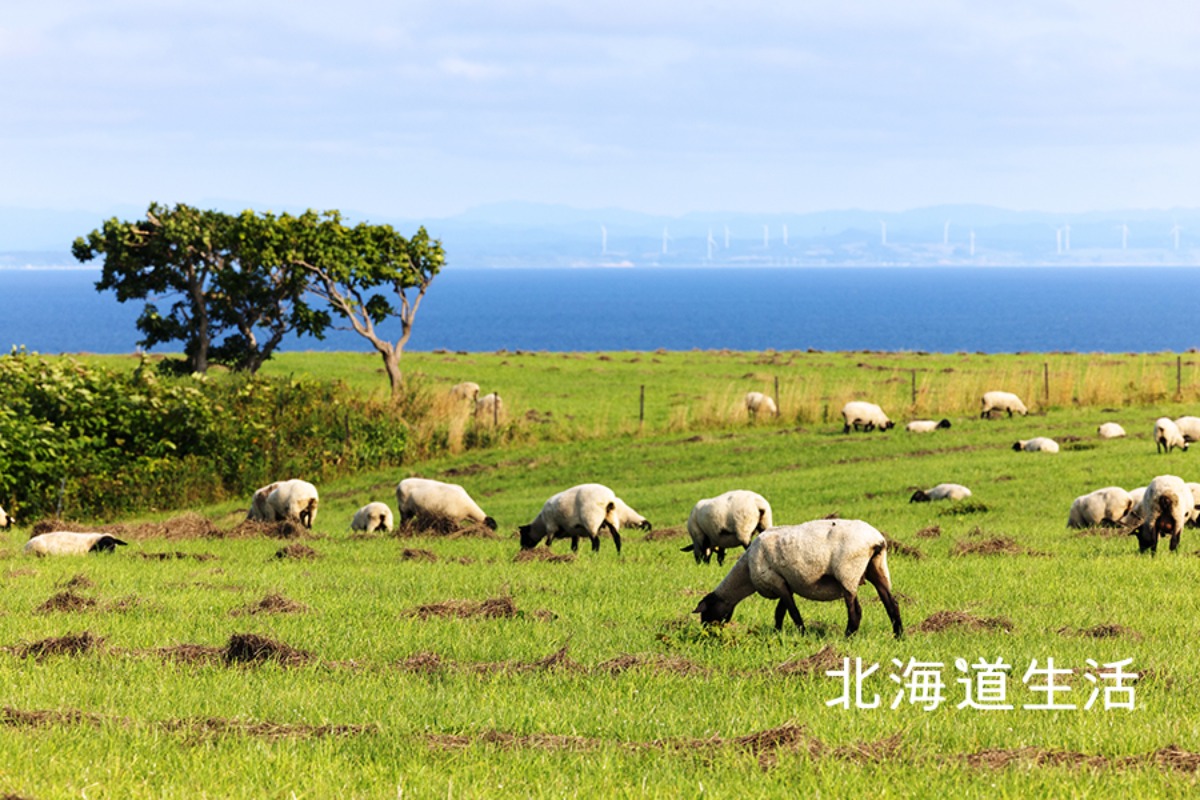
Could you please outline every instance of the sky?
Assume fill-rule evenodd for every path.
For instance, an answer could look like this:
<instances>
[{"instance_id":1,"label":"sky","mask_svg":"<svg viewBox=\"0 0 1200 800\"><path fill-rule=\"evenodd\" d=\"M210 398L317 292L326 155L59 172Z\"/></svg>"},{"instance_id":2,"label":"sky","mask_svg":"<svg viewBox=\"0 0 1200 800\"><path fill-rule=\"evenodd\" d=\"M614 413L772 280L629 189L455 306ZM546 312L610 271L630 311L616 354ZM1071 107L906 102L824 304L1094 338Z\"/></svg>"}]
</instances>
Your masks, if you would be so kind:
<instances>
[{"instance_id":1,"label":"sky","mask_svg":"<svg viewBox=\"0 0 1200 800\"><path fill-rule=\"evenodd\" d=\"M1192 0L854 0L790 2L779 0L564 0L321 0L43 0L5 5L0 30L0 207L81 210L180 202L205 207L330 208L371 216L433 219L487 204L517 201L677 215L692 211L804 212L848 208L897 211L956 202L1065 213L1120 208L1200 207L1200 17Z\"/></svg>"}]
</instances>

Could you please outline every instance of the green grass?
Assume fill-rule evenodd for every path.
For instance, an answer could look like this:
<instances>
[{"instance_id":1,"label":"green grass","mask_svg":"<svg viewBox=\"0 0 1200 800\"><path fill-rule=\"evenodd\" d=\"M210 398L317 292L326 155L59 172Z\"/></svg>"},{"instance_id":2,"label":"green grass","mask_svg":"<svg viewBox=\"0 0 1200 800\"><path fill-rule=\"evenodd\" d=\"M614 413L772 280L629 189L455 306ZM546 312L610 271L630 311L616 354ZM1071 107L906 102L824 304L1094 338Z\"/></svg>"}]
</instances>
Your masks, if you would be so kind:
<instances>
[{"instance_id":1,"label":"green grass","mask_svg":"<svg viewBox=\"0 0 1200 800\"><path fill-rule=\"evenodd\" d=\"M1026 418L979 421L965 406L948 432L841 435L834 397L870 396L903 422L907 411L874 392L911 390L885 381L920 363L931 377L1031 373L1040 381L1043 356L821 354L787 377L820 385L811 395L835 408L828 419L747 424L715 413L747 391L755 354L585 354L585 356L420 354L405 361L434 387L469 378L502 392L514 414L551 411L555 423L535 423L522 439L413 464L401 473L364 473L324 485L311 562L274 558L283 541L263 539L136 540L114 556L33 560L19 553L28 529L13 530L0 544L0 685L7 724L0 726L0 791L31 797L362 797L763 796L866 793L902 796L1181 796L1194 790L1197 772L1147 757L1168 745L1200 753L1200 666L1194 656L1200 595L1192 590L1200 541L1188 530L1179 553L1139 558L1132 538L1077 534L1064 528L1072 498L1103 485L1141 486L1160 473L1199 476L1195 452L1156 456L1149 432L1156 416L1190 413L1187 402L1053 404ZM799 602L810 632L773 631L771 602L750 597L725 629L704 630L688 612L727 570L697 565L680 549L687 536L647 541L641 531L627 531L622 556L608 542L570 563L516 562L515 526L531 520L549 494L585 480L604 482L661 528L681 528L694 501L735 487L757 490L772 502L777 524L837 514L867 520L921 556L890 553L889 564L909 635L896 642L873 590L865 586L863 628L846 641L844 605ZM411 473L461 482L500 523L499 540L349 536L352 511L369 500L389 500L396 481ZM1032 658L1074 668L1127 658L1153 674L1136 688L1137 710L1035 711L1019 707L1038 700L1020 681ZM222 648L234 633L258 633L313 654L307 666L186 664L167 661L154 650L183 643ZM885 702L878 709L829 708L841 681L824 675L784 674L777 667L827 648L881 666L869 685ZM955 658L1011 663L1009 712L961 710ZM943 662L947 702L932 712L906 705L891 710L893 659ZM282 358L275 367L341 377L363 392L379 377L363 355ZM408 613L422 604L511 596L521 614L512 618L421 619ZM17 655L20 644L86 631L105 640L93 653L37 659ZM912 489L947 480L972 487L975 512L956 514L948 503L909 504ZM1013 629L918 631L920 623L942 610L1006 618ZM1023 748L1098 757L1092 764L1037 762L1033 750L1004 767L978 766L981 752ZM93 585L74 590L97 602L90 611L35 613L38 607L80 573ZM230 615L274 591L309 608L298 614ZM1010 536L1025 553L952 556L955 543ZM792 745L758 748L741 737L788 725L804 726ZM680 396L638 430L636 389L645 381L649 398ZM1014 453L1010 443L1036 434L1065 442L1059 455ZM1125 356L1125 369L1175 369L1173 356ZM199 509L225 528L241 518L244 503ZM1131 438L1100 442L1094 428L1109 418L1124 424ZM1103 639L1071 634L1103 625L1123 625L1125 634ZM1094 356L1060 357L1062 373L1083 374ZM138 554L177 551L216 558L148 560ZM437 563L402 559L403 548L429 549ZM1091 686L1081 673L1068 680L1080 705ZM570 665L546 668L537 663L565 647ZM617 673L604 665L633 654L644 663ZM19 712L79 712L35 724ZM408 666L431 653L440 664L427 672ZM887 371L855 366L865 358L891 365ZM316 727L357 726L337 734ZM916 536L936 524L938 538Z\"/></svg>"}]
</instances>

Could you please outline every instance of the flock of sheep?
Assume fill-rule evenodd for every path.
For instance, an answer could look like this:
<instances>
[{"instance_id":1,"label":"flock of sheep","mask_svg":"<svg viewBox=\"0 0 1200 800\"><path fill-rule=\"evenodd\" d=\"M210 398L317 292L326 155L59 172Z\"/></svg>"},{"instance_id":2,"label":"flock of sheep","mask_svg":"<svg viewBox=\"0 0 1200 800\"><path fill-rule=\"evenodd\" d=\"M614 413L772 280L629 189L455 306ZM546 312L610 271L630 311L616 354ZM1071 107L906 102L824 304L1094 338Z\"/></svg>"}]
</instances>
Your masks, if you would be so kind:
<instances>
[{"instance_id":1,"label":"flock of sheep","mask_svg":"<svg viewBox=\"0 0 1200 800\"><path fill-rule=\"evenodd\" d=\"M742 547L745 551L719 585L699 602L694 611L704 623L729 621L738 602L755 593L776 601L775 627L780 630L786 615L803 631L804 625L793 596L819 601L843 600L847 608L847 637L858 629L862 615L857 590L864 582L873 584L899 638L903 630L899 609L892 595L884 535L864 521L832 519L776 527L768 500L753 491L735 490L696 502L686 522L692 543L682 550L692 553L696 563L709 563L714 554L723 565L727 549ZM1068 527L1120 526L1138 534L1140 550L1155 552L1159 538L1170 537L1170 550L1176 550L1183 526L1200 524L1200 485L1165 474L1132 492L1111 485L1076 498L1069 511ZM581 538L590 539L592 552L599 551L601 533L607 531L620 553L622 528L637 527L649 530L652 524L603 484L587 483L551 495L531 522L519 528L520 547L527 549L567 538L576 552ZM497 525L460 485L414 477L401 480L394 491L401 522L460 524L467 521L496 529ZM317 516L319 497L315 485L302 480L284 480L259 488L251 498L247 519L265 522L290 520L311 529ZM33 536L24 551L34 555L72 555L113 550L126 543L108 534L53 531ZM1154 432L1157 449L1164 453L1200 440L1200 418L1157 419ZM892 429L894 424L877 404L854 400L843 407L844 432ZM350 524L353 530L389 532L394 526L393 512L386 503L376 501L357 509ZM1026 407L1014 393L987 391L981 399L981 416L1027 414ZM498 414L501 402L496 393L480 397L478 384L462 383L450 390L455 398L473 400L477 413ZM946 483L913 493L911 502L961 500L972 495L966 486ZM749 414L778 413L772 398L753 391L744 399ZM1043 436L1014 443L1014 450L1058 453L1058 443ZM951 427L950 420L912 420L905 428L912 433L927 433ZM1124 428L1110 421L1097 429L1102 439L1125 436ZM0 529L14 524L0 507Z\"/></svg>"}]
</instances>

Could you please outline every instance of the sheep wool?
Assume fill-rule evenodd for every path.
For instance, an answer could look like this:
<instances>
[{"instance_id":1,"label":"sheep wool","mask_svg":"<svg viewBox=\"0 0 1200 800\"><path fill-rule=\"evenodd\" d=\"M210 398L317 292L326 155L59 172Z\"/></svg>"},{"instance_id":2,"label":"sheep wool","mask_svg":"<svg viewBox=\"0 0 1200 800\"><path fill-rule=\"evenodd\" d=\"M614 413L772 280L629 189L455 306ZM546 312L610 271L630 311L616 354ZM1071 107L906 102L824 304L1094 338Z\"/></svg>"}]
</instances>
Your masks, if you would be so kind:
<instances>
[{"instance_id":1,"label":"sheep wool","mask_svg":"<svg viewBox=\"0 0 1200 800\"><path fill-rule=\"evenodd\" d=\"M778 411L777 406L773 398L761 392L753 391L745 394L744 404L749 415L752 420L757 419L760 414L774 416L778 416Z\"/></svg>"},{"instance_id":2,"label":"sheep wool","mask_svg":"<svg viewBox=\"0 0 1200 800\"><path fill-rule=\"evenodd\" d=\"M994 412L1006 412L1010 418L1015 413L1023 416L1027 414L1027 408L1018 396L1014 393L1002 391L987 391L981 398L981 418L990 418Z\"/></svg>"},{"instance_id":3,"label":"sheep wool","mask_svg":"<svg viewBox=\"0 0 1200 800\"><path fill-rule=\"evenodd\" d=\"M278 482L266 497L267 521L282 521L287 520L296 521L305 527L311 529L315 523L319 502L318 492L313 484L297 479Z\"/></svg>"},{"instance_id":4,"label":"sheep wool","mask_svg":"<svg viewBox=\"0 0 1200 800\"><path fill-rule=\"evenodd\" d=\"M1067 527L1077 529L1096 527L1100 526L1113 527L1120 525L1134 506L1134 502L1127 491L1120 487L1111 486L1102 488L1076 498L1070 508Z\"/></svg>"},{"instance_id":5,"label":"sheep wool","mask_svg":"<svg viewBox=\"0 0 1200 800\"><path fill-rule=\"evenodd\" d=\"M413 477L400 481L396 488L397 503L402 525L412 519L424 518L447 521L457 524L465 520L483 524L492 530L497 530L497 522L485 513L462 486L430 479Z\"/></svg>"},{"instance_id":6,"label":"sheep wool","mask_svg":"<svg viewBox=\"0 0 1200 800\"><path fill-rule=\"evenodd\" d=\"M11 528L15 521L13 517L6 513L4 509L0 506L0 528L6 529L6 530Z\"/></svg>"},{"instance_id":7,"label":"sheep wool","mask_svg":"<svg viewBox=\"0 0 1200 800\"><path fill-rule=\"evenodd\" d=\"M266 500L279 485L278 481L263 487L254 492L247 516L248 520L263 522L271 522L275 521L273 510Z\"/></svg>"},{"instance_id":8,"label":"sheep wool","mask_svg":"<svg viewBox=\"0 0 1200 800\"><path fill-rule=\"evenodd\" d=\"M1142 501L1142 521L1137 532L1140 552L1150 551L1152 555L1156 554L1158 539L1170 536L1170 551L1177 550L1182 530L1188 517L1193 511L1195 503L1190 490L1181 478L1171 475L1155 477L1148 485Z\"/></svg>"},{"instance_id":9,"label":"sheep wool","mask_svg":"<svg viewBox=\"0 0 1200 800\"><path fill-rule=\"evenodd\" d=\"M772 509L767 500L757 493L746 490L732 490L716 497L704 499L697 502L690 513L687 523L687 529L693 543L683 549L684 552L692 552L696 563L710 563L712 554L716 552L718 564L723 564L726 549L740 546L744 548L749 546L754 535L773 527Z\"/></svg>"},{"instance_id":10,"label":"sheep wool","mask_svg":"<svg viewBox=\"0 0 1200 800\"><path fill-rule=\"evenodd\" d=\"M615 512L618 522L618 528L639 528L647 531L652 530L652 523L638 512L626 504L620 497L615 498Z\"/></svg>"},{"instance_id":11,"label":"sheep wool","mask_svg":"<svg viewBox=\"0 0 1200 800\"><path fill-rule=\"evenodd\" d=\"M357 531L364 531L368 532L381 531L386 533L391 531L394 519L392 511L386 503L380 502L372 502L360 508L355 514L352 520L351 529Z\"/></svg>"},{"instance_id":12,"label":"sheep wool","mask_svg":"<svg viewBox=\"0 0 1200 800\"><path fill-rule=\"evenodd\" d=\"M1175 424L1185 441L1189 443L1193 442L1200 441L1200 418L1193 416L1183 416L1174 420Z\"/></svg>"},{"instance_id":13,"label":"sheep wool","mask_svg":"<svg viewBox=\"0 0 1200 800\"><path fill-rule=\"evenodd\" d=\"M1154 431L1154 437L1156 444L1156 453L1169 454L1171 449L1176 448L1186 451L1189 444L1174 421L1167 417L1163 417L1156 420Z\"/></svg>"},{"instance_id":14,"label":"sheep wool","mask_svg":"<svg viewBox=\"0 0 1200 800\"><path fill-rule=\"evenodd\" d=\"M577 551L579 539L585 537L590 539L593 553L599 551L599 531L607 529L612 537L618 554L621 548L621 541L619 533L620 521L617 510L617 498L614 492L606 486L595 483L578 485L551 496L531 523L520 527L520 542L523 549L533 548L544 539L548 545L556 538L571 538L571 551Z\"/></svg>"},{"instance_id":15,"label":"sheep wool","mask_svg":"<svg viewBox=\"0 0 1200 800\"><path fill-rule=\"evenodd\" d=\"M961 500L971 496L971 490L963 485L951 483L941 483L927 490L918 490L910 497L910 502L927 502L939 500Z\"/></svg>"},{"instance_id":16,"label":"sheep wool","mask_svg":"<svg viewBox=\"0 0 1200 800\"><path fill-rule=\"evenodd\" d=\"M38 556L83 555L92 552L111 552L118 546L125 546L127 543L108 534L95 532L77 532L56 531L39 534L28 540L23 549L25 554Z\"/></svg>"},{"instance_id":17,"label":"sheep wool","mask_svg":"<svg viewBox=\"0 0 1200 800\"><path fill-rule=\"evenodd\" d=\"M928 433L933 432L939 429L948 429L952 426L948 419L943 419L939 421L927 420L918 420L910 421L906 426L906 431L914 433Z\"/></svg>"},{"instance_id":18,"label":"sheep wool","mask_svg":"<svg viewBox=\"0 0 1200 800\"><path fill-rule=\"evenodd\" d=\"M1097 430L1099 437L1103 439L1109 439L1125 437L1127 435L1125 430L1120 424L1113 422L1107 422L1100 425Z\"/></svg>"},{"instance_id":19,"label":"sheep wool","mask_svg":"<svg viewBox=\"0 0 1200 800\"><path fill-rule=\"evenodd\" d=\"M474 400L479 397L480 388L479 384L469 381L465 381L454 385L450 390L450 395L456 399L467 400Z\"/></svg>"},{"instance_id":20,"label":"sheep wool","mask_svg":"<svg viewBox=\"0 0 1200 800\"><path fill-rule=\"evenodd\" d=\"M505 407L501 397L494 392L477 398L475 405L475 414L477 418L482 418L487 420L498 419L504 417Z\"/></svg>"},{"instance_id":21,"label":"sheep wool","mask_svg":"<svg viewBox=\"0 0 1200 800\"><path fill-rule=\"evenodd\" d=\"M780 631L786 614L803 633L804 623L794 601L794 594L815 601L844 600L848 614L846 636L853 635L860 625L862 612L857 589L866 581L873 585L891 620L894 636L902 637L903 627L898 605L893 597L886 557L886 541L882 533L864 521L833 519L773 528L758 536L718 586L701 600L694 611L704 624L729 621L737 604L755 592L769 599L776 599L775 628Z\"/></svg>"},{"instance_id":22,"label":"sheep wool","mask_svg":"<svg viewBox=\"0 0 1200 800\"><path fill-rule=\"evenodd\" d=\"M849 433L852 429L870 431L877 428L882 431L890 430L894 425L878 405L863 401L851 401L845 404L841 412L844 419L843 433Z\"/></svg>"}]
</instances>

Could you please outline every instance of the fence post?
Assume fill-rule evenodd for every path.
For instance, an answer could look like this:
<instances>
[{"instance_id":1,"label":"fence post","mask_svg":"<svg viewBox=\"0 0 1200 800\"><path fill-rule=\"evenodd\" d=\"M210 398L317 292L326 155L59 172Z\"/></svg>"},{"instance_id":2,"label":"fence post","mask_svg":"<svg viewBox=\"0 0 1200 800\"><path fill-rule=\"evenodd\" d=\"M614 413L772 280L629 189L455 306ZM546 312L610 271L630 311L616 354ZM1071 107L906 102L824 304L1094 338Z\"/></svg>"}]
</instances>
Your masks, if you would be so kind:
<instances>
[{"instance_id":1,"label":"fence post","mask_svg":"<svg viewBox=\"0 0 1200 800\"><path fill-rule=\"evenodd\" d=\"M639 415L639 425L644 425L645 394L645 386L644 384L640 386Z\"/></svg>"},{"instance_id":2,"label":"fence post","mask_svg":"<svg viewBox=\"0 0 1200 800\"><path fill-rule=\"evenodd\" d=\"M493 425L494 429L498 428L498 417L500 402L500 397L498 393L493 394L494 399L493 406Z\"/></svg>"},{"instance_id":3,"label":"fence post","mask_svg":"<svg viewBox=\"0 0 1200 800\"><path fill-rule=\"evenodd\" d=\"M778 418L780 414L779 384L779 379L777 375L774 378L774 389L775 411L775 417Z\"/></svg>"},{"instance_id":4,"label":"fence post","mask_svg":"<svg viewBox=\"0 0 1200 800\"><path fill-rule=\"evenodd\" d=\"M1176 399L1177 401L1181 399L1181 363L1182 359L1181 355L1177 355L1176 384L1177 382Z\"/></svg>"},{"instance_id":5,"label":"fence post","mask_svg":"<svg viewBox=\"0 0 1200 800\"><path fill-rule=\"evenodd\" d=\"M1049 407L1049 377L1048 362L1044 362L1044 403L1047 408Z\"/></svg>"},{"instance_id":6,"label":"fence post","mask_svg":"<svg viewBox=\"0 0 1200 800\"><path fill-rule=\"evenodd\" d=\"M917 400L917 385L916 380L917 374L917 370L913 369L911 373L911 386L912 406L915 408Z\"/></svg>"}]
</instances>

